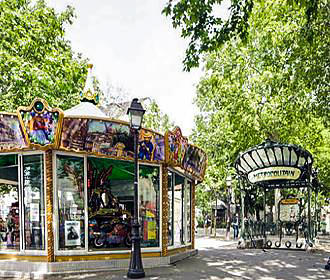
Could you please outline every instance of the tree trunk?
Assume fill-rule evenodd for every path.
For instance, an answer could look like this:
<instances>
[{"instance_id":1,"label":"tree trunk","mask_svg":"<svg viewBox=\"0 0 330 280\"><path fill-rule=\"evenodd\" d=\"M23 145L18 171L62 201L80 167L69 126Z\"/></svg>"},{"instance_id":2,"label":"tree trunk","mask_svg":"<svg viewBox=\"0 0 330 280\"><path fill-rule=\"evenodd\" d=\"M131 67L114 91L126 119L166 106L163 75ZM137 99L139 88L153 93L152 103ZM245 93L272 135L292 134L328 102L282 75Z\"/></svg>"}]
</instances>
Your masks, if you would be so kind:
<instances>
[{"instance_id":1,"label":"tree trunk","mask_svg":"<svg viewBox=\"0 0 330 280\"><path fill-rule=\"evenodd\" d=\"M216 199L215 207L214 222L214 238L216 238L216 234L217 224L217 197Z\"/></svg>"},{"instance_id":2,"label":"tree trunk","mask_svg":"<svg viewBox=\"0 0 330 280\"><path fill-rule=\"evenodd\" d=\"M226 233L226 240L230 240L230 232L231 220L230 205L230 200L228 200L227 209L227 218Z\"/></svg>"}]
</instances>

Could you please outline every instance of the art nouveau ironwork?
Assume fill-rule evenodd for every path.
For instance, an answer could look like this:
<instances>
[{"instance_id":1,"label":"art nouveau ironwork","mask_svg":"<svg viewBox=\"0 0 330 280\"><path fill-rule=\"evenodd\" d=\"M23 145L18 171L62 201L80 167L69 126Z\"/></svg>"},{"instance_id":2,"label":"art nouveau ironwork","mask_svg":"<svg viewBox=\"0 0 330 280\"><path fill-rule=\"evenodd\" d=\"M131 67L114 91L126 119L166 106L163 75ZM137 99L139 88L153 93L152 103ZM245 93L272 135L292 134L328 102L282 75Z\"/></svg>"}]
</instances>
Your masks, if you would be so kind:
<instances>
[{"instance_id":1,"label":"art nouveau ironwork","mask_svg":"<svg viewBox=\"0 0 330 280\"><path fill-rule=\"evenodd\" d=\"M318 191L313 182L313 172L312 168L313 160L311 153L297 145L275 142L268 139L264 142L240 154L237 158L234 164L240 182L242 197L243 212L242 219L243 239L263 238L265 247L280 247L283 241L287 248L291 247L292 241L283 239L284 233L293 235L294 232L296 248L301 248L304 243L307 247L312 246L315 235L314 224L311 212L311 191ZM278 222L266 221L266 198L267 194L274 191L280 189L284 190L296 189L295 194L288 197L283 197L275 206L278 217L275 217ZM262 192L263 198L263 219L255 221L247 215L249 208ZM307 206L303 205L300 200L296 198L298 189L307 196ZM267 234L278 234L279 240L273 243L274 240L268 239ZM303 214L301 207L304 207L307 211L307 215ZM276 201L276 195L281 193L276 191L275 198ZM300 240L303 235L303 241Z\"/></svg>"}]
</instances>

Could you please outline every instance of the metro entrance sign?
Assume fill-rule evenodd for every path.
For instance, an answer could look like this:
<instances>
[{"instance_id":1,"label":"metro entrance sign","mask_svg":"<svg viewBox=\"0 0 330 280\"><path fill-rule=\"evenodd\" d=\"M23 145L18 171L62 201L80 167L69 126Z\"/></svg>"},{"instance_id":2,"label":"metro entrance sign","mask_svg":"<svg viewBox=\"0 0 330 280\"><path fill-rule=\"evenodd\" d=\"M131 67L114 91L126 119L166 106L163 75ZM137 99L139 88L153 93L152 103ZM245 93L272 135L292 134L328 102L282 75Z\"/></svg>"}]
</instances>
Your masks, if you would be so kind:
<instances>
[{"instance_id":1,"label":"metro entrance sign","mask_svg":"<svg viewBox=\"0 0 330 280\"><path fill-rule=\"evenodd\" d=\"M295 180L299 178L301 173L300 169L292 167L282 166L279 166L275 167L270 167L257 170L253 171L248 174L248 178L251 183L254 183L263 181L276 180Z\"/></svg>"}]
</instances>

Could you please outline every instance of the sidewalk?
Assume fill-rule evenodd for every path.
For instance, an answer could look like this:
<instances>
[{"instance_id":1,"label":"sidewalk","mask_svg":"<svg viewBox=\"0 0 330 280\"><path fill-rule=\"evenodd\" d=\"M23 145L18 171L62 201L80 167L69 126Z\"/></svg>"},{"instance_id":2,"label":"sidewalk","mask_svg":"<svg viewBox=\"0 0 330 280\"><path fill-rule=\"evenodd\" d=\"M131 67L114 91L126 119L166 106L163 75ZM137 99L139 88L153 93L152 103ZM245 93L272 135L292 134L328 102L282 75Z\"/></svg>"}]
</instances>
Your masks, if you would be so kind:
<instances>
[{"instance_id":1,"label":"sidewalk","mask_svg":"<svg viewBox=\"0 0 330 280\"><path fill-rule=\"evenodd\" d=\"M199 251L197 256L189 258L167 267L149 269L145 269L146 277L142 279L159 280L180 280L184 279L191 280L260 280L321 280L330 279L330 271L325 270L324 267L329 256L325 253L308 253L304 251L282 250L268 250L246 249L242 250L236 249L237 241L225 241L220 239L208 238L203 238L196 239L196 247ZM112 271L110 272L104 272L85 274L77 274L56 276L48 277L47 279L61 280L82 279L95 280L99 279L106 280L110 279L112 280L127 279L126 275L127 271Z\"/></svg>"}]
</instances>

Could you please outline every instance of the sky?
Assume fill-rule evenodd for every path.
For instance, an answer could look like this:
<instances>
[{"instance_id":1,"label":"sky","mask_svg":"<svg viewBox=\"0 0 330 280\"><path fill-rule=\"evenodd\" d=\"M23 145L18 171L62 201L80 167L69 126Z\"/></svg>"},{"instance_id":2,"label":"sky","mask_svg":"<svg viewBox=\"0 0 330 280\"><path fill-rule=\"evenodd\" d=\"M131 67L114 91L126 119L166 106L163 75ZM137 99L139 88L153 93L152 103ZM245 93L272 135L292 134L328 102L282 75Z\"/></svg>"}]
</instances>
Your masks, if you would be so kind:
<instances>
[{"instance_id":1,"label":"sky","mask_svg":"<svg viewBox=\"0 0 330 280\"><path fill-rule=\"evenodd\" d=\"M188 73L183 71L183 61L186 47L188 42L180 37L180 33L171 26L170 20L160 13L166 0L48 0L49 5L53 7L58 11L62 11L68 4L75 8L76 17L73 24L66 27L66 37L71 43L73 50L77 53L81 53L94 65L93 74L101 81L101 87L105 87L108 83L125 89L132 97L150 97L156 100L162 112L168 114L171 120L181 128L183 135L189 136L194 125L194 116L197 112L197 108L193 103L196 93L196 86L203 74L202 67L195 69Z\"/></svg>"}]
</instances>

